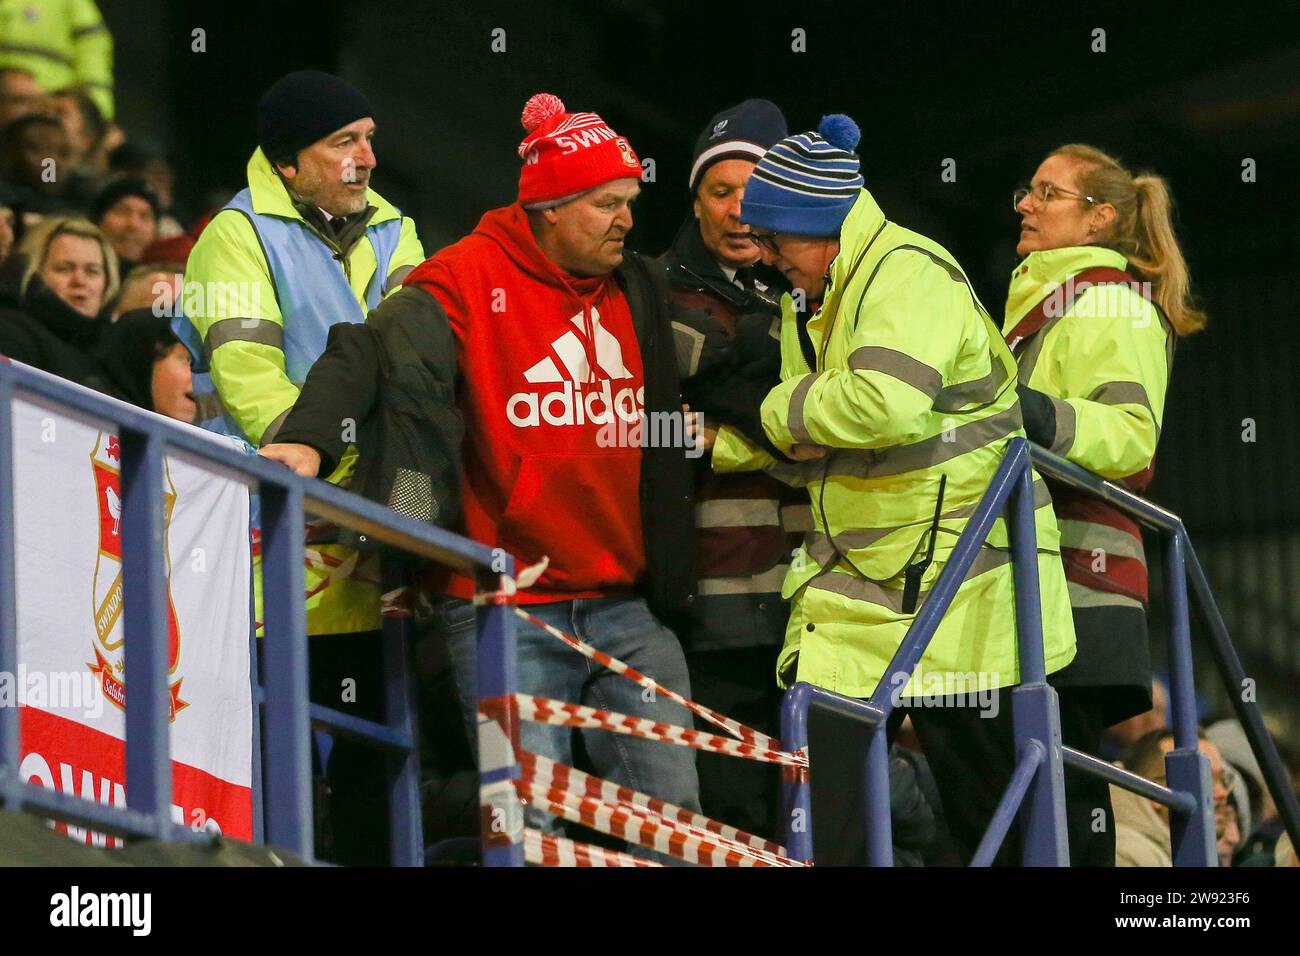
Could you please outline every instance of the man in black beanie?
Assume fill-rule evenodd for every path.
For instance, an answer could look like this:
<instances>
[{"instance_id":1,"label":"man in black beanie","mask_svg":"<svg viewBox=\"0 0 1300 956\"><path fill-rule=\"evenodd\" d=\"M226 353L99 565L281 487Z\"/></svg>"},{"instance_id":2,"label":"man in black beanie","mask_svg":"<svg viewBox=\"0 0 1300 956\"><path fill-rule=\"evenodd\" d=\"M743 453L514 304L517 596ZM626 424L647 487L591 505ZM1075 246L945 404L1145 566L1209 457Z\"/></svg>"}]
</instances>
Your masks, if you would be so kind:
<instances>
[{"instance_id":1,"label":"man in black beanie","mask_svg":"<svg viewBox=\"0 0 1300 956\"><path fill-rule=\"evenodd\" d=\"M194 382L200 426L259 445L272 443L335 323L360 323L425 257L411 220L367 186L377 163L371 142L376 127L372 105L361 92L341 78L316 71L299 71L280 78L257 104L257 146L247 166L248 186L218 212L201 234L187 262L182 301L186 316L177 320L176 333L195 355ZM312 701L372 720L383 720L378 559L337 543L332 528L309 527L308 563L305 569ZM368 864L387 863L384 803L386 764L384 757L341 737L334 743L326 770L331 789L330 810L336 825L334 862ZM346 487L354 470L356 451L350 448L328 480ZM255 568L261 622L260 559Z\"/></svg>"},{"instance_id":2,"label":"man in black beanie","mask_svg":"<svg viewBox=\"0 0 1300 956\"><path fill-rule=\"evenodd\" d=\"M355 215L366 208L366 191L371 171L377 164L371 145L375 130L374 111L365 95L341 78L317 71L300 71L287 75L270 87L258 104L257 131L259 146L293 194L317 206L332 223L334 218Z\"/></svg>"},{"instance_id":3,"label":"man in black beanie","mask_svg":"<svg viewBox=\"0 0 1300 956\"><path fill-rule=\"evenodd\" d=\"M769 734L779 734L780 690L773 679L776 657L783 642L788 609L779 592L791 554L809 517L806 491L786 485L767 473L714 474L707 456L699 460L696 487L696 560L701 582L688 629L681 634L695 699ZM763 396L779 382L778 305L754 269L760 252L739 220L741 198L758 158L788 133L780 108L767 100L749 99L710 118L696 141L688 180L693 208L662 260L675 295L685 307L708 310L734 339L740 367L754 388L734 392L729 404L748 396L753 408L736 410L755 417ZM705 813L764 836L781 837L776 819L779 779L777 768L702 753L696 758ZM716 406L717 396L686 394L698 406Z\"/></svg>"},{"instance_id":4,"label":"man in black beanie","mask_svg":"<svg viewBox=\"0 0 1300 956\"><path fill-rule=\"evenodd\" d=\"M144 180L130 177L111 180L97 195L92 206L92 220L102 230L119 257L120 274L124 276L140 261L144 251L157 237L157 226L161 210L157 196Z\"/></svg>"}]
</instances>

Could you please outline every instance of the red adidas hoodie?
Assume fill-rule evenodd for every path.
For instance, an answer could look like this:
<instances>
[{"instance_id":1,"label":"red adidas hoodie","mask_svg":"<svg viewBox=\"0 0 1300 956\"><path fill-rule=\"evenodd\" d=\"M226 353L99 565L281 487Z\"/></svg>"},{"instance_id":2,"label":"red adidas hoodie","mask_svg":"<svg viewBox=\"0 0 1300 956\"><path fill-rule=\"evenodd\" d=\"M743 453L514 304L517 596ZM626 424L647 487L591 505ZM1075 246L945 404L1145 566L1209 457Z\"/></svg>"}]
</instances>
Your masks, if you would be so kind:
<instances>
[{"instance_id":1,"label":"red adidas hoodie","mask_svg":"<svg viewBox=\"0 0 1300 956\"><path fill-rule=\"evenodd\" d=\"M585 279L569 275L544 256L531 233L525 211L517 204L487 212L471 234L428 259L404 281L436 296L449 317L457 340L461 381L459 401L466 421L463 490L465 533L473 540L511 552L523 566L549 556L549 568L520 601L540 602L604 596L631 589L645 568L639 496L641 451L609 438L625 435L644 410L643 366L628 304L613 275ZM458 597L473 596L472 580L456 574L447 590Z\"/></svg>"}]
</instances>

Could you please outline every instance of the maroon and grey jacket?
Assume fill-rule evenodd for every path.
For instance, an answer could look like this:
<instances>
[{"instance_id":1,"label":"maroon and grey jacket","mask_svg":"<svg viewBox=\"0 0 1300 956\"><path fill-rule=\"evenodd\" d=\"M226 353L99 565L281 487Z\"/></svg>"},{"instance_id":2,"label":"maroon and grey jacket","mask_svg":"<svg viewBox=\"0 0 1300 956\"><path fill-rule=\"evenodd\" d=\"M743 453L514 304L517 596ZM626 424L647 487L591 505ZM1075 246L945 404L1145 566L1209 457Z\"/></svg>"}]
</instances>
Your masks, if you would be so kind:
<instances>
[{"instance_id":1,"label":"maroon and grey jacket","mask_svg":"<svg viewBox=\"0 0 1300 956\"><path fill-rule=\"evenodd\" d=\"M789 609L779 593L792 555L812 521L806 489L786 486L765 472L715 474L707 456L697 461L696 494L696 567L700 580L689 633L681 635L687 651L698 652L780 645L784 638ZM679 303L689 309L709 311L733 340L740 364L753 388L748 397L753 409L737 409L735 417L743 420L752 413L754 428L745 430L762 440L763 432L756 419L763 396L779 383L779 304L746 269L737 274L744 287L729 280L704 246L693 217L684 224L670 249L660 258ZM693 396L698 407L717 405L717 396Z\"/></svg>"}]
</instances>

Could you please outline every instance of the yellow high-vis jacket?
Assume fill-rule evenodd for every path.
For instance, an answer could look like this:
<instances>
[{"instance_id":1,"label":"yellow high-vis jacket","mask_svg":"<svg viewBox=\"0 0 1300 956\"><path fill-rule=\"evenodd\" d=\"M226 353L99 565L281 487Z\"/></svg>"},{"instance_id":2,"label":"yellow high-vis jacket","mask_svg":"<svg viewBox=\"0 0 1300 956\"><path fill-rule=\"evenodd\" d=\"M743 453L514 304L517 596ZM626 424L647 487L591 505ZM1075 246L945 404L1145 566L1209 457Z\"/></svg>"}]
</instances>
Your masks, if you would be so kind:
<instances>
[{"instance_id":1,"label":"yellow high-vis jacket","mask_svg":"<svg viewBox=\"0 0 1300 956\"><path fill-rule=\"evenodd\" d=\"M366 191L371 213L363 233L345 251L305 219L260 148L248 162L248 186L206 226L188 260L182 298L185 313L206 358L215 392L204 392L206 375L196 375L195 390L203 426L239 435L255 446L268 444L297 399L309 368L324 350L329 327L337 322L363 322L368 307L400 288L403 278L425 258L412 221L376 193ZM351 633L379 628L378 560L340 545L321 544L308 549L306 581L309 634ZM354 471L356 452L352 447L327 480L345 486ZM258 586L257 619L261 621L261 590Z\"/></svg>"},{"instance_id":2,"label":"yellow high-vis jacket","mask_svg":"<svg viewBox=\"0 0 1300 956\"><path fill-rule=\"evenodd\" d=\"M114 119L113 78L113 40L94 0L0 0L0 68L14 68L30 73L45 94L71 86L84 86L108 121Z\"/></svg>"},{"instance_id":3,"label":"yellow high-vis jacket","mask_svg":"<svg viewBox=\"0 0 1300 956\"><path fill-rule=\"evenodd\" d=\"M1003 327L1017 357L1019 382L1046 396L1053 410L1054 434L1037 436L1050 450L1109 480L1120 480L1139 491L1149 482L1163 417L1176 334L1118 252L1099 246L1080 246L1029 253L1012 274ZM1142 609L1149 595L1141 529L1133 520L1106 503L1062 488L1053 488L1070 596L1075 607L1119 606Z\"/></svg>"},{"instance_id":4,"label":"yellow high-vis jacket","mask_svg":"<svg viewBox=\"0 0 1300 956\"><path fill-rule=\"evenodd\" d=\"M811 494L814 527L796 554L782 592L794 602L777 674L780 682L806 681L852 697L869 697L882 681L902 695L933 693L941 680L945 693L962 693L1019 683L1013 578L1006 522L998 519L910 681L885 671L985 491L1012 438L1023 436L1013 357L952 256L934 241L887 221L872 196L864 189L844 223L821 306L806 322L817 360L810 368L799 343L798 318L791 296L782 299L782 382L762 403L762 422L771 442L784 452L796 444L825 446L830 452L823 460L776 465L783 472L799 471ZM1046 668L1049 674L1067 664L1075 654L1074 634L1051 502L1041 479L1033 480ZM732 431L723 429L713 451L714 467L725 470L774 464ZM933 558L920 574L916 607L905 601L906 570L924 564L933 539Z\"/></svg>"}]
</instances>

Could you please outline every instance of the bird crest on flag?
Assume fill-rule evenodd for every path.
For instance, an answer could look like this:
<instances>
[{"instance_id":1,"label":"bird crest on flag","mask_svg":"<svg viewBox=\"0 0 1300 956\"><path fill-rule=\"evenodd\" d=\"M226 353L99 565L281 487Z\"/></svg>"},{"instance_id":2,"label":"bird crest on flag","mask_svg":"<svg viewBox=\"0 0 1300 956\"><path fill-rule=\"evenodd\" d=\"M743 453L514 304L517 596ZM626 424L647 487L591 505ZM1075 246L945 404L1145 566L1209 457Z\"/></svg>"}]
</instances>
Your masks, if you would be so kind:
<instances>
[{"instance_id":1,"label":"bird crest on flag","mask_svg":"<svg viewBox=\"0 0 1300 956\"><path fill-rule=\"evenodd\" d=\"M93 649L95 662L86 664L96 676L107 699L120 708L125 709L122 613L123 609L122 520L120 444L118 436L100 432L90 455L96 497L99 528L97 557L92 583L92 610L96 639ZM164 461L164 549L167 582L168 662L171 719L188 704L178 696L183 678L175 679L180 659L180 631L170 587L171 563L168 534L177 495L169 470Z\"/></svg>"}]
</instances>

